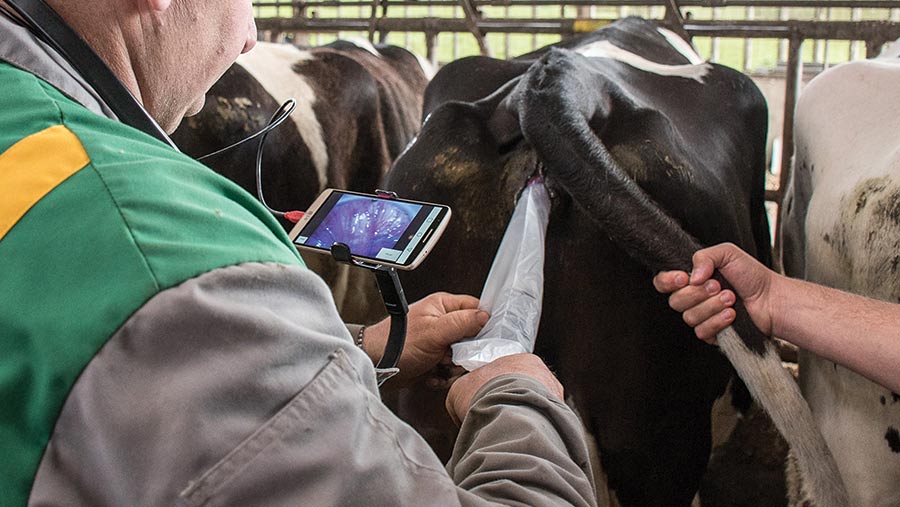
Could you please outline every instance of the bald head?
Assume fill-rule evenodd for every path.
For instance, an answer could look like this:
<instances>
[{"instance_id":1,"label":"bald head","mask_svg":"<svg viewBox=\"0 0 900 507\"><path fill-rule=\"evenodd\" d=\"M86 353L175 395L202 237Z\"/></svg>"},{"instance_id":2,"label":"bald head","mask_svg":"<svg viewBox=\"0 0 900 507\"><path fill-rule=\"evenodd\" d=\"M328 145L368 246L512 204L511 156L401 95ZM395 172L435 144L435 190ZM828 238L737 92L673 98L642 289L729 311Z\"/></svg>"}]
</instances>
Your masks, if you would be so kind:
<instances>
[{"instance_id":1,"label":"bald head","mask_svg":"<svg viewBox=\"0 0 900 507\"><path fill-rule=\"evenodd\" d=\"M205 93L233 62L239 54L253 47L256 35L250 0L95 0L87 1L45 0L96 52L129 90L167 132L173 131L185 115L195 113L202 107Z\"/></svg>"}]
</instances>

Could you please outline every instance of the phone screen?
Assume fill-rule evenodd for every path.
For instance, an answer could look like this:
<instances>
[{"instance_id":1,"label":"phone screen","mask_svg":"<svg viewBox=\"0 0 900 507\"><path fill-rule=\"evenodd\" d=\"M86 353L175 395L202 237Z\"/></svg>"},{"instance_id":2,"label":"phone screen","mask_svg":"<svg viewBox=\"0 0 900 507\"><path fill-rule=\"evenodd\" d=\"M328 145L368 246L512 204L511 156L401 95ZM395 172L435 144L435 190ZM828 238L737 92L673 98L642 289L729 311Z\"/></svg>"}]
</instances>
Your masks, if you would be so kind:
<instances>
[{"instance_id":1,"label":"phone screen","mask_svg":"<svg viewBox=\"0 0 900 507\"><path fill-rule=\"evenodd\" d=\"M299 245L330 251L332 245L339 242L347 245L354 256L406 266L415 260L438 225L445 218L448 208L444 206L357 194L334 190L317 210L293 241Z\"/></svg>"}]
</instances>

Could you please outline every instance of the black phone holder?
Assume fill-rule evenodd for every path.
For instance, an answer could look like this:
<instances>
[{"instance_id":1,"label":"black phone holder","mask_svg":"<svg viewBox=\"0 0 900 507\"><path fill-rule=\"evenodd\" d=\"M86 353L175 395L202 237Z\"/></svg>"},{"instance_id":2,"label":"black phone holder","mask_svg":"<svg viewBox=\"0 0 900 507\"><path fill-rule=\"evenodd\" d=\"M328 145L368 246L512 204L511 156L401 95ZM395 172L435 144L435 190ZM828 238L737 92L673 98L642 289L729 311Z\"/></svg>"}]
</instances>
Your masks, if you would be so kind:
<instances>
[{"instance_id":1,"label":"black phone holder","mask_svg":"<svg viewBox=\"0 0 900 507\"><path fill-rule=\"evenodd\" d=\"M352 257L348 245L339 242L332 245L331 250L332 257L337 261L366 269L373 272L386 309L390 317L390 329L387 343L381 359L376 365L376 369L382 369L395 368L402 352L406 339L408 304L395 267L361 261ZM396 198L396 193L378 190L375 194Z\"/></svg>"}]
</instances>

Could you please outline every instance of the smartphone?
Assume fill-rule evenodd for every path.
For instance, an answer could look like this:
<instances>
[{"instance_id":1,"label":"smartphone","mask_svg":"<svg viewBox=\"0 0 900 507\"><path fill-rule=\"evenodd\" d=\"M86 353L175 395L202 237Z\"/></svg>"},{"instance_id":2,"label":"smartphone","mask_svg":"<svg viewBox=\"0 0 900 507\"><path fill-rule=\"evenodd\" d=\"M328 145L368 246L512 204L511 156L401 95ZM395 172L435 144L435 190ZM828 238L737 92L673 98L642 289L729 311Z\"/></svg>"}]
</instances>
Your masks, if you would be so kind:
<instances>
[{"instance_id":1,"label":"smartphone","mask_svg":"<svg viewBox=\"0 0 900 507\"><path fill-rule=\"evenodd\" d=\"M329 254L334 243L343 243L348 246L352 257L365 262L393 266L398 269L411 270L418 266L432 249L443 232L451 216L451 209L445 205L401 199L386 195L365 194L334 189L326 189L313 203L289 234L290 238L298 248Z\"/></svg>"}]
</instances>

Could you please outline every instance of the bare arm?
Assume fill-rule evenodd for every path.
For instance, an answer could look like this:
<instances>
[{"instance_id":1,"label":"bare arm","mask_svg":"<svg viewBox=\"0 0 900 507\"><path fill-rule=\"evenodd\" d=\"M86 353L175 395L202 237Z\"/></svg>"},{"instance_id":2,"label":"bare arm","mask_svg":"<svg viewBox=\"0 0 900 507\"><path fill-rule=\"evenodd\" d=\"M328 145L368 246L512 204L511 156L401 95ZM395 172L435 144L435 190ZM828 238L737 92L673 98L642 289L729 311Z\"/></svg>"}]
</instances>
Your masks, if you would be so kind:
<instances>
[{"instance_id":1,"label":"bare arm","mask_svg":"<svg viewBox=\"0 0 900 507\"><path fill-rule=\"evenodd\" d=\"M900 305L880 301L795 279L779 276L776 293L778 299L773 307L785 309L773 315L775 335L783 338L822 357L839 363L896 392L900 391Z\"/></svg>"},{"instance_id":2,"label":"bare arm","mask_svg":"<svg viewBox=\"0 0 900 507\"><path fill-rule=\"evenodd\" d=\"M729 290L724 290L710 277L716 268L734 286L738 296L743 300L755 324L766 334L779 337L825 358L841 364L895 391L900 390L900 305L875 300L780 275L766 268L734 245L724 244L698 251L694 257L694 269L690 275L679 271L661 272L653 280L658 292L671 293L669 304L675 310L683 313L684 320L694 328L699 338L713 343L715 334L733 322L735 294Z\"/></svg>"}]
</instances>

